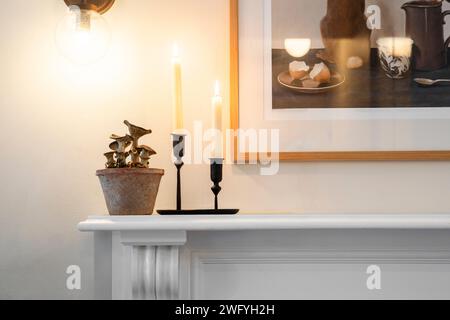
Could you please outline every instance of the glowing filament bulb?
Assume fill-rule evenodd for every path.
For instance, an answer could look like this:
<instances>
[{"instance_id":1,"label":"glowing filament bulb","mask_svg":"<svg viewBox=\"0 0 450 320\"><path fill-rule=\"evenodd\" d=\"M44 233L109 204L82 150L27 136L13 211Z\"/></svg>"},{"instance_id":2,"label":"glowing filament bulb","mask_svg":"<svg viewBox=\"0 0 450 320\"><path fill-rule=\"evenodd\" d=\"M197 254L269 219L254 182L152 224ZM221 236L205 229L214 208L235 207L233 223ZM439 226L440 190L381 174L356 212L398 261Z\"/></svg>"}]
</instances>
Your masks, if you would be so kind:
<instances>
[{"instance_id":1,"label":"glowing filament bulb","mask_svg":"<svg viewBox=\"0 0 450 320\"><path fill-rule=\"evenodd\" d=\"M93 10L87 10L81 9L77 6L70 6L68 12L58 25L56 32L56 43L59 50L67 59L78 64L89 64L99 60L106 55L109 47L110 39L110 33L107 22L102 18L100 14Z\"/></svg>"}]
</instances>

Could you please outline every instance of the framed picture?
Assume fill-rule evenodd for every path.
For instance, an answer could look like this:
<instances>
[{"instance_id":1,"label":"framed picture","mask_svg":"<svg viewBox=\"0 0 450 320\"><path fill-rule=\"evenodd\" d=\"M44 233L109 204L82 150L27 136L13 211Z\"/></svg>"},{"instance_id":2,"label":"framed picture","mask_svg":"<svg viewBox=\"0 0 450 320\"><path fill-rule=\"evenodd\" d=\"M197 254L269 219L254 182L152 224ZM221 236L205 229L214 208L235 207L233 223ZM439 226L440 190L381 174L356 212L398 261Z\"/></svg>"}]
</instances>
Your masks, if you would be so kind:
<instances>
[{"instance_id":1,"label":"framed picture","mask_svg":"<svg viewBox=\"0 0 450 320\"><path fill-rule=\"evenodd\" d=\"M450 87L444 83L430 85L417 83L414 79L450 79L450 72L443 34L450 35L450 28L443 27L446 3L432 2L426 10L402 0L230 0L231 100L231 128L240 132L235 139L235 159L246 160L257 158L261 148L244 148L242 133L249 129L278 130L279 143L277 151L269 148L263 152L279 154L279 159L285 161L450 161ZM436 43L424 50L422 42L432 37ZM439 22L428 25L430 20Z\"/></svg>"}]
</instances>

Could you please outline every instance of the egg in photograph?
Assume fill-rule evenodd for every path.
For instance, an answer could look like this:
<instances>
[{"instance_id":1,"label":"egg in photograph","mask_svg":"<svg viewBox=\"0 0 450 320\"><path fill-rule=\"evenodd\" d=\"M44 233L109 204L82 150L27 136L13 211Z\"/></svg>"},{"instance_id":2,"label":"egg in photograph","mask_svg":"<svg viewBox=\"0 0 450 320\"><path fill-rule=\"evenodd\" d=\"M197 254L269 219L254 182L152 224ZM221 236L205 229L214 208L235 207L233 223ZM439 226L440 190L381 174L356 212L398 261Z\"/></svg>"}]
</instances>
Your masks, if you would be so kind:
<instances>
[{"instance_id":1,"label":"egg in photograph","mask_svg":"<svg viewBox=\"0 0 450 320\"><path fill-rule=\"evenodd\" d=\"M310 74L310 78L313 80L318 82L322 84L325 83L329 83L331 79L331 74L330 70L326 64L322 62L322 63L315 64L315 65L313 69Z\"/></svg>"},{"instance_id":2,"label":"egg in photograph","mask_svg":"<svg viewBox=\"0 0 450 320\"><path fill-rule=\"evenodd\" d=\"M293 61L289 66L289 72L293 80L298 80L302 79L306 76L307 76L310 69L310 67L303 61Z\"/></svg>"}]
</instances>

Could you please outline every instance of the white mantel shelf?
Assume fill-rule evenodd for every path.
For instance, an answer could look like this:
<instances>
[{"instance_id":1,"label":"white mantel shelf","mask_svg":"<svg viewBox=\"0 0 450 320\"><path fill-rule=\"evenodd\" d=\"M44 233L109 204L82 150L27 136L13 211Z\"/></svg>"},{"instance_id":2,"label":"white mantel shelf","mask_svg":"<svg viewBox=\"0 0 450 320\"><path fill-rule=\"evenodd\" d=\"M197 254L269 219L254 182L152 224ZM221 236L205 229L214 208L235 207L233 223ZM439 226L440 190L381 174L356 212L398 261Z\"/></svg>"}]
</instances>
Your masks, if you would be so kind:
<instances>
[{"instance_id":1,"label":"white mantel shelf","mask_svg":"<svg viewBox=\"0 0 450 320\"><path fill-rule=\"evenodd\" d=\"M450 214L266 214L262 215L248 214L242 214L234 216L161 216L157 215L142 217L135 216L123 217L101 216L92 216L78 225L79 230L84 232L107 231L221 231L256 230L288 230L311 229L420 229L450 229Z\"/></svg>"},{"instance_id":2,"label":"white mantel shelf","mask_svg":"<svg viewBox=\"0 0 450 320\"><path fill-rule=\"evenodd\" d=\"M99 216L93 216L77 225L80 232L94 232L95 283L96 295L99 299L176 300L180 299L292 299L377 299L382 297L389 299L449 299L450 292L450 214L284 214L280 213L252 214L243 213L235 216ZM379 266L383 273L383 291L377 292L366 289L368 266Z\"/></svg>"}]
</instances>

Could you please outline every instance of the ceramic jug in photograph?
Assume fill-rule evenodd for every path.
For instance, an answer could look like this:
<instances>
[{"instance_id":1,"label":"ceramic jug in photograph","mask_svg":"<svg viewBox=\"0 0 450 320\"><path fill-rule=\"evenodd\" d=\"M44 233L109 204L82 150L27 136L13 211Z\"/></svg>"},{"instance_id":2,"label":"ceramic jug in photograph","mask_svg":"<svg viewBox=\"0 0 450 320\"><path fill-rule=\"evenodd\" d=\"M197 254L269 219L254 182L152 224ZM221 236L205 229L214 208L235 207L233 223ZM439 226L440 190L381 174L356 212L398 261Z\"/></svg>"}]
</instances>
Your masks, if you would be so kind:
<instances>
[{"instance_id":1,"label":"ceramic jug in photograph","mask_svg":"<svg viewBox=\"0 0 450 320\"><path fill-rule=\"evenodd\" d=\"M447 51L450 44L450 38L444 41L444 34L445 16L450 15L450 11L446 11L442 12L442 1L432 0L426 1L414 1L405 3L402 8L406 13L406 35L414 40L414 69L424 71L431 71L441 69L447 65Z\"/></svg>"}]
</instances>

